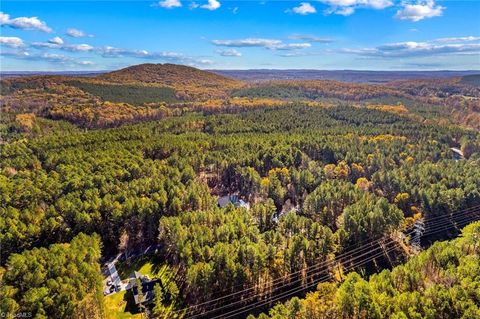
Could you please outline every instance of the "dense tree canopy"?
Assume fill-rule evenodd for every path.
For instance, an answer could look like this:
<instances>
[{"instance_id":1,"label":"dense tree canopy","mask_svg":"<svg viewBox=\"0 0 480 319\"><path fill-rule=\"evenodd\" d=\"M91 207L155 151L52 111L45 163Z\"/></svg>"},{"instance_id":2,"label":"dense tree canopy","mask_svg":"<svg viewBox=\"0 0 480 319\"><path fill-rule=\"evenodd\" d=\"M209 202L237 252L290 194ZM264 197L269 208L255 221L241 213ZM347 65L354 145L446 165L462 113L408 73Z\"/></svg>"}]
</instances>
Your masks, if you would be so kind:
<instances>
[{"instance_id":1,"label":"dense tree canopy","mask_svg":"<svg viewBox=\"0 0 480 319\"><path fill-rule=\"evenodd\" d=\"M468 319L480 317L480 293L478 285L480 281L479 245L480 223L476 222L464 228L462 232L462 237L448 242L440 242L435 244L427 250L409 260L406 264L398 266L391 270L386 270L367 279L354 272L349 274L342 284L326 283L319 284L316 291L308 294L305 299L294 298L284 304L277 305L267 314L261 314L258 319L279 318L301 319L346 318L460 318Z\"/></svg>"},{"instance_id":2,"label":"dense tree canopy","mask_svg":"<svg viewBox=\"0 0 480 319\"><path fill-rule=\"evenodd\" d=\"M2 282L0 289L0 313L18 317L51 318L101 318L103 314L101 303L102 294L100 268L98 262L101 255L99 236L89 236L80 234L68 244L54 244L46 248L37 248L25 251L20 254L11 255L6 265L6 271L1 278Z\"/></svg>"},{"instance_id":3,"label":"dense tree canopy","mask_svg":"<svg viewBox=\"0 0 480 319\"><path fill-rule=\"evenodd\" d=\"M96 78L39 77L1 82L6 91L1 101L0 137L0 230L2 278L1 307L9 312L30 312L38 317L89 317L102 315L97 305L99 276L97 260L154 246L161 247L154 258L176 275L155 288L158 298L150 313L160 317L176 310L243 290L225 303L241 300L254 293L265 297L278 293L276 286L299 287L316 279L308 270L322 263L329 263L355 245L399 233L420 219L451 218L457 211L480 204L480 133L440 120L449 110L452 95L439 93L450 90L474 99L479 91L460 82L422 83L426 90L418 91L406 82L391 86L289 81L246 85L214 75L203 74L204 79L184 79L185 88L167 77L153 74L156 66L147 65L134 74L128 69ZM446 315L470 316L474 313L471 288L444 292L421 290L415 280L395 277L404 269L416 276L431 265L426 252L406 265L367 280L356 274L349 275L343 285L325 284L313 296L322 302L294 300L273 310L271 317L321 316L331 318L402 317L403 309L419 297L419 291L432 293L435 307L426 298L408 317L429 317L430 310L449 303L454 311L440 310ZM467 284L475 270L474 264L459 268L462 250L451 252L456 268ZM227 195L249 203L249 209L235 202L219 208L218 199ZM396 255L406 256L405 249L398 245ZM450 147L458 147L464 156L456 156ZM201 91L203 80L211 84L209 90ZM196 75L197 71L185 67L181 72ZM449 251L442 244L430 251ZM468 227L464 237L475 231ZM338 276L335 269L325 270ZM370 272L381 267L373 265Z\"/></svg>"}]
</instances>

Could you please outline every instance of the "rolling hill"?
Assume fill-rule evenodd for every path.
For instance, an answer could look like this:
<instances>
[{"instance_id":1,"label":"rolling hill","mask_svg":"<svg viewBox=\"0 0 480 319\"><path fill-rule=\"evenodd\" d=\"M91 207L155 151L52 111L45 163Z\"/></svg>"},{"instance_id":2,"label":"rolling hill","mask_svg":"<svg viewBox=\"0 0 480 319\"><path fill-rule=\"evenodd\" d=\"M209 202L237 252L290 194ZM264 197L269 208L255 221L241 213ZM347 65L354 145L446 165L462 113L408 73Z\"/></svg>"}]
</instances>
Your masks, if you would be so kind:
<instances>
[{"instance_id":1,"label":"rolling hill","mask_svg":"<svg viewBox=\"0 0 480 319\"><path fill-rule=\"evenodd\" d=\"M184 100L188 100L194 98L201 99L215 97L226 97L231 89L241 87L243 83L237 80L213 73L182 65L168 64L142 64L129 67L101 75L96 78L111 83L131 84L168 87L175 89L179 98Z\"/></svg>"},{"instance_id":2,"label":"rolling hill","mask_svg":"<svg viewBox=\"0 0 480 319\"><path fill-rule=\"evenodd\" d=\"M54 75L10 78L0 81L0 87L2 94L0 98L0 106L3 112L10 113L33 113L47 118L67 120L82 127L95 128L117 126L123 124L161 118L181 112L182 104L195 102L206 103L210 100L226 100L230 95L232 90L243 87L243 82L231 79L220 75L186 66L169 64L141 64L104 74L92 76L68 76Z\"/></svg>"}]
</instances>

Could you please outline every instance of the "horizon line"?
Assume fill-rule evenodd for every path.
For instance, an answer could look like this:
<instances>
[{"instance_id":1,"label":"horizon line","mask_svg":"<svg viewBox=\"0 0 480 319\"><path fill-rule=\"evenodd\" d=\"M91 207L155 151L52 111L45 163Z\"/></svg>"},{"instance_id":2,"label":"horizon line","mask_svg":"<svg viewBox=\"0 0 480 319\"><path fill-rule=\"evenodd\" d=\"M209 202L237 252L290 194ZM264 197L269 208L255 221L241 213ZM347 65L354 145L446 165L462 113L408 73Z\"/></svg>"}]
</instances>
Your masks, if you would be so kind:
<instances>
[{"instance_id":1,"label":"horizon line","mask_svg":"<svg viewBox=\"0 0 480 319\"><path fill-rule=\"evenodd\" d=\"M329 72L336 71L343 71L366 72L480 72L480 69L405 69L401 70L383 69L326 69L304 68L244 68L246 69L240 68L225 69L221 68L196 68L204 71L325 71ZM128 66L116 69L94 70L55 70L51 71L41 70L0 70L0 74L19 73L59 73L63 72L68 73L98 73L111 72L134 66L137 66L135 65Z\"/></svg>"}]
</instances>

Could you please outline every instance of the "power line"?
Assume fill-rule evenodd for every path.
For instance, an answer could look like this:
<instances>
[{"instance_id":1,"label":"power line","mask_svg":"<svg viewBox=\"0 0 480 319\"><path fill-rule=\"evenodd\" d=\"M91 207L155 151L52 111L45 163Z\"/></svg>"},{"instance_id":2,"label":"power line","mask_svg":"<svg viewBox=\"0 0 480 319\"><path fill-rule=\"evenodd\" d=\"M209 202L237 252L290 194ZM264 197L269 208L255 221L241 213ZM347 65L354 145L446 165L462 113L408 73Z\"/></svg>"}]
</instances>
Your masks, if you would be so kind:
<instances>
[{"instance_id":1,"label":"power line","mask_svg":"<svg viewBox=\"0 0 480 319\"><path fill-rule=\"evenodd\" d=\"M325 262L318 264L320 265L315 265L306 271L307 274L313 271L321 266L326 266L329 264L335 262L333 261L325 261ZM302 280L302 278L290 282L282 285L279 285L279 287L274 288L273 292L286 286L289 286L297 282ZM353 251L345 254L345 255L342 259L351 256ZM232 306L235 304L239 304L238 300L236 303L223 306L223 308ZM440 225L444 225L450 223L448 220L446 224L443 220ZM253 299L248 297L245 301L245 299L239 302L243 303L249 299ZM237 294L244 292L248 290L243 290L236 293ZM335 261L339 261L340 259L338 255ZM360 249L360 251L363 251L369 248L362 248L364 249ZM444 217L442 216L437 217L439 218L435 218L433 219L438 219ZM203 312L205 313L199 314L200 315L204 315L207 313ZM221 309L217 307L215 311ZM301 271L305 273L305 270L301 270ZM258 297L259 296L264 294L262 293L263 294L258 294ZM225 299L223 298L216 298L219 299ZM212 300L212 302L216 301L217 300ZM460 216L460 213L456 214ZM197 316L199 315L193 315L195 316L193 317ZM252 297L256 297L256 295ZM229 296L225 296L223 297L227 297ZM463 210L466 211L468 210ZM315 275L314 273L313 276ZM290 277L292 276L287 276ZM279 278L282 279L284 278ZM271 294L271 289L270 292Z\"/></svg>"},{"instance_id":2,"label":"power line","mask_svg":"<svg viewBox=\"0 0 480 319\"><path fill-rule=\"evenodd\" d=\"M223 318L225 319L233 317L250 310L255 309L273 302L295 294L313 287L322 281L329 279L332 276L329 274L324 275L318 282L313 282L303 287L299 287L282 293L268 300L259 302L255 304L251 305L247 305L241 308L237 309L231 311L211 318L212 319ZM364 259L356 265L348 268L349 271L357 267L368 263L372 261L376 258L381 256L385 253L382 251L368 258ZM396 247L391 247L387 252L392 251Z\"/></svg>"},{"instance_id":3,"label":"power line","mask_svg":"<svg viewBox=\"0 0 480 319\"><path fill-rule=\"evenodd\" d=\"M258 302L255 304L250 304L238 309L233 310L229 312L210 318L215 319L220 318L227 319L238 315L250 310L255 309L286 297L311 288L320 282L329 278L331 274L327 274L327 275L321 278L318 282L314 282L306 285L307 286L297 288L280 294L266 301L262 302ZM355 265L348 268L348 270L351 270L367 263L382 255L391 251L397 247L393 246L386 250L378 253L372 257L367 258L363 260L358 264ZM444 231L444 227L440 227L430 233L432 234Z\"/></svg>"},{"instance_id":4,"label":"power line","mask_svg":"<svg viewBox=\"0 0 480 319\"><path fill-rule=\"evenodd\" d=\"M221 307L211 309L203 312L199 314L194 315L188 318L194 318L207 315L207 314L214 313L227 308L230 308L235 305L244 303L247 301L266 295L262 293L258 293L250 296L245 299L239 300L233 303L221 306ZM358 256L352 258L351 262L362 258L369 255L374 251L383 250L383 248L379 245L378 247L372 250L370 247L364 247L363 253ZM332 265L339 260L335 259L328 261L328 264L322 263L317 266L325 266L325 267L315 272L311 275L312 277L329 271L328 270L327 266ZM291 282L283 284L279 284L274 290L269 292L270 295L274 292L302 281L303 278L299 278ZM391 238L387 244L396 243ZM307 273L311 271L313 270L308 270Z\"/></svg>"},{"instance_id":5,"label":"power line","mask_svg":"<svg viewBox=\"0 0 480 319\"><path fill-rule=\"evenodd\" d=\"M310 272L323 266L327 266L334 261L338 261L343 260L351 256L355 252L362 252L371 248L364 245L349 251L345 252L335 257L334 260L326 260L308 267L308 270L302 269L291 273L286 276L280 277L272 281L274 285L278 283L281 285L291 284L293 282L285 283L285 280L289 279L295 275L299 275L306 272L307 274ZM221 300L240 295L248 291L256 289L255 287L251 287L236 292L195 305L189 307L178 311L184 311L201 306L204 306L211 303ZM380 236L376 241L372 241L372 239L363 240L362 243L368 243L371 245L381 240L385 236Z\"/></svg>"},{"instance_id":6,"label":"power line","mask_svg":"<svg viewBox=\"0 0 480 319\"><path fill-rule=\"evenodd\" d=\"M291 286L297 282L303 280L306 276L308 279L308 274L312 272L311 278L328 269L327 267L334 263L352 256L354 252L361 253L370 247L358 247L358 248L348 251L337 256L332 260L326 260L318 264L308 267L307 270L303 269L292 273L286 276L278 278L271 282L275 285L270 287L267 293L271 293L287 286ZM252 286L252 287L245 289L217 298L179 310L175 311L175 313L184 313L193 312L201 306L205 306L214 303L217 305L219 301L239 295L243 294L248 291L253 290L258 286ZM233 303L198 314L192 316L191 318L194 318L198 316L203 316L209 313L219 311L219 310L231 307L236 304L242 303L260 296L265 295L265 293L257 293L246 299L240 300ZM451 220L432 222L436 220L448 218L447 216L443 215L433 217L429 218L426 224L436 224L436 227L441 226L440 230L442 231L451 227ZM455 217L462 216L463 219L452 222L460 222L469 220L470 216L464 216L472 212L476 215L478 213L473 210L477 209L480 205L458 211L449 217ZM304 277L285 283L285 280L289 279L297 274L304 274ZM374 243L378 244L381 238L374 241L368 240L372 247ZM432 234L431 229L421 235L427 235ZM353 260L357 259L366 254L360 254L360 256L354 257ZM320 268L323 268L318 272L314 271ZM366 239L360 243L368 241ZM372 250L368 251L371 255ZM278 282L282 282L281 283L277 285ZM391 242L387 242L389 245Z\"/></svg>"},{"instance_id":7,"label":"power line","mask_svg":"<svg viewBox=\"0 0 480 319\"><path fill-rule=\"evenodd\" d=\"M204 302L194 305L184 309L178 310L178 312L188 310L197 307L206 305L210 303L231 297L233 297L239 294L252 290L256 289L256 286L251 286L253 287L246 288L227 295ZM303 269L287 274L289 275L277 278L271 282L274 283L284 281L297 274L300 274L305 271ZM356 251L366 249L362 246L359 246L351 251L345 252L337 256L337 258L345 256ZM354 245L350 245L349 247L357 246L363 243L371 242L373 239L368 239ZM384 237L382 236L378 236L378 240ZM312 265L312 267L316 265ZM236 285L239 286L241 285Z\"/></svg>"},{"instance_id":8,"label":"power line","mask_svg":"<svg viewBox=\"0 0 480 319\"><path fill-rule=\"evenodd\" d=\"M449 224L451 225L445 224L441 226L443 227L435 228L435 232L430 230L424 233L423 236L427 236L432 235L441 231L449 230L450 229L458 226L459 225ZM467 224L474 221L478 220L476 216L472 218L473 217L467 217L467 216L456 222L454 223L459 224ZM463 227L466 225L462 226Z\"/></svg>"},{"instance_id":9,"label":"power line","mask_svg":"<svg viewBox=\"0 0 480 319\"><path fill-rule=\"evenodd\" d=\"M214 301L217 305L219 301L234 297L245 293L249 291L255 290L256 286L252 286L252 287L240 290L233 293L204 302L200 303L178 311L179 312L185 312L183 311L191 312L193 308L197 308L201 306L205 306L214 303ZM284 285L285 281L289 279L295 275L305 273L305 269L303 269L298 271L290 273L289 275L277 278L270 283L271 287L273 283L273 287L279 282ZM340 261L351 256L354 252L358 251L362 251L369 248L367 248L361 246L357 248L350 251L347 251L335 257L335 261ZM327 266L330 261L325 261L311 266L307 268L307 273L319 268L323 266ZM462 215L466 214L480 206L480 205L461 210L456 212L454 216ZM354 245L350 245L349 247L356 246L365 243L370 243L376 239L366 239L361 242ZM441 219L445 218L445 216L440 215L430 218L429 221ZM376 240L380 240L384 236L378 236L380 237ZM449 221L446 221L445 224L449 224ZM292 284L290 282L286 284Z\"/></svg>"}]
</instances>

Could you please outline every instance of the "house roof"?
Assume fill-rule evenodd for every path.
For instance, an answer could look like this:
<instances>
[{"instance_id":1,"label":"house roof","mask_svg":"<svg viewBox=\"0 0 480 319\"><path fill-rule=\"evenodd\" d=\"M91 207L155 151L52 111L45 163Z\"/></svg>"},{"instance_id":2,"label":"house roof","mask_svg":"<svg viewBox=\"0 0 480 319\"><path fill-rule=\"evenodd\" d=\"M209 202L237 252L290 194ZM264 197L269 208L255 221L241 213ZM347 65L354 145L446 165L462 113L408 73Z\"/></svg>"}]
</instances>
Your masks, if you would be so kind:
<instances>
[{"instance_id":1,"label":"house roof","mask_svg":"<svg viewBox=\"0 0 480 319\"><path fill-rule=\"evenodd\" d=\"M147 282L143 282L142 285L142 293L143 297L141 301L139 298L138 289L137 285L134 285L131 287L135 302L135 304L144 303L150 303L154 298L155 297L154 292L154 287L157 283L161 283L159 279L154 279Z\"/></svg>"},{"instance_id":2,"label":"house roof","mask_svg":"<svg viewBox=\"0 0 480 319\"><path fill-rule=\"evenodd\" d=\"M108 266L108 269L111 280L115 285L119 284L121 281L120 277L119 276L114 263L110 263Z\"/></svg>"},{"instance_id":3,"label":"house roof","mask_svg":"<svg viewBox=\"0 0 480 319\"><path fill-rule=\"evenodd\" d=\"M246 209L250 208L250 207L249 203L246 202L240 199L238 202L238 206L245 208L248 208Z\"/></svg>"},{"instance_id":4,"label":"house roof","mask_svg":"<svg viewBox=\"0 0 480 319\"><path fill-rule=\"evenodd\" d=\"M231 202L230 200L230 196L223 196L218 199L218 204L221 208L225 207Z\"/></svg>"},{"instance_id":5,"label":"house roof","mask_svg":"<svg viewBox=\"0 0 480 319\"><path fill-rule=\"evenodd\" d=\"M464 154L463 153L460 149L453 147L451 148L450 149L459 156L463 158Z\"/></svg>"},{"instance_id":6,"label":"house roof","mask_svg":"<svg viewBox=\"0 0 480 319\"><path fill-rule=\"evenodd\" d=\"M226 195L228 196L223 196L218 199L218 205L222 208L226 207L229 203L231 203L236 207L242 207L249 208L249 204L243 200L241 199L239 199L238 195Z\"/></svg>"},{"instance_id":7,"label":"house roof","mask_svg":"<svg viewBox=\"0 0 480 319\"><path fill-rule=\"evenodd\" d=\"M131 275L128 277L131 279L140 279L144 276L142 274L136 271L133 271Z\"/></svg>"}]
</instances>

